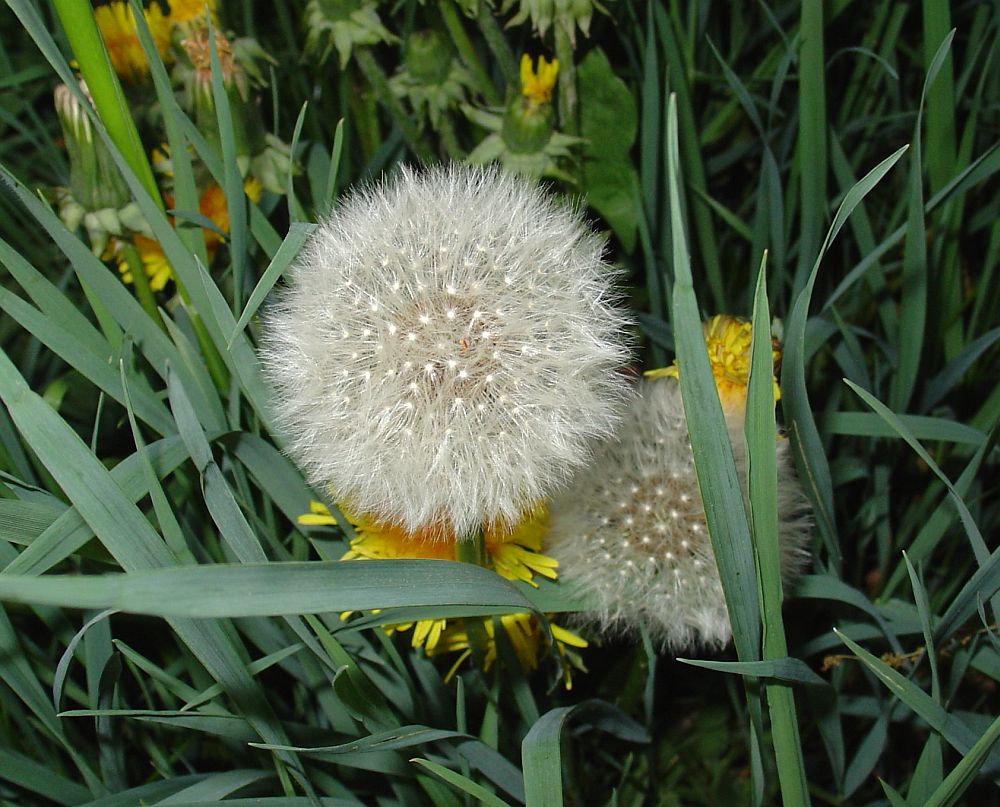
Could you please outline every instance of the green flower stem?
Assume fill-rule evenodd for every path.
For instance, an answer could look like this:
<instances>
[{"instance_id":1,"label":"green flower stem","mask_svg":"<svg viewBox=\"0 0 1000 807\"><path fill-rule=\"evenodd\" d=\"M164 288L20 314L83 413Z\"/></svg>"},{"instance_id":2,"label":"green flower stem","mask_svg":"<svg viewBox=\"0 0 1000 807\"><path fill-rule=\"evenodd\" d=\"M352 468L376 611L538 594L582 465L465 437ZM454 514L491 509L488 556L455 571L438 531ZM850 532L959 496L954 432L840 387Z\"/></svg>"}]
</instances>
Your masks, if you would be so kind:
<instances>
[{"instance_id":1,"label":"green flower stem","mask_svg":"<svg viewBox=\"0 0 1000 807\"><path fill-rule=\"evenodd\" d=\"M573 44L565 23L560 18L554 26L556 57L559 61L558 84L559 95L558 102L560 129L563 133L573 136L579 136L577 92Z\"/></svg>"},{"instance_id":2,"label":"green flower stem","mask_svg":"<svg viewBox=\"0 0 1000 807\"><path fill-rule=\"evenodd\" d=\"M162 210L165 209L150 165L120 84L115 74L98 28L91 4L73 0L55 0L54 5L78 66L93 100L95 109L105 125L112 140L143 185Z\"/></svg>"},{"instance_id":3,"label":"green flower stem","mask_svg":"<svg viewBox=\"0 0 1000 807\"><path fill-rule=\"evenodd\" d=\"M481 32L508 86L516 89L519 85L519 71L517 62L507 40L486 0L479 0L479 4L476 19Z\"/></svg>"},{"instance_id":4,"label":"green flower stem","mask_svg":"<svg viewBox=\"0 0 1000 807\"><path fill-rule=\"evenodd\" d=\"M441 119L439 130L442 145L447 153L448 157L456 161L461 161L465 159L465 154L458 141L452 119L448 114L444 114Z\"/></svg>"},{"instance_id":5,"label":"green flower stem","mask_svg":"<svg viewBox=\"0 0 1000 807\"><path fill-rule=\"evenodd\" d=\"M151 319L155 323L162 329L164 326L159 313L153 292L150 288L144 265L137 249L131 241L123 240L121 249L132 276L132 283L136 296L144 310Z\"/></svg>"},{"instance_id":6,"label":"green flower stem","mask_svg":"<svg viewBox=\"0 0 1000 807\"><path fill-rule=\"evenodd\" d=\"M463 620L473 657L480 669L484 667L488 643L488 638L483 617L467 617ZM458 541L456 545L456 559L460 562L486 567L487 559L482 530L478 529L465 540Z\"/></svg>"},{"instance_id":7,"label":"green flower stem","mask_svg":"<svg viewBox=\"0 0 1000 807\"><path fill-rule=\"evenodd\" d=\"M362 47L355 50L355 58L362 72L372 88L376 98L387 110L394 123L400 130L406 143L421 161L428 164L434 161L435 156L389 86L386 76L374 58L369 48Z\"/></svg>"},{"instance_id":8,"label":"green flower stem","mask_svg":"<svg viewBox=\"0 0 1000 807\"><path fill-rule=\"evenodd\" d=\"M500 104L501 99L474 48L455 9L454 0L439 0L438 5L442 18L462 61L471 72L479 90L488 103L495 106Z\"/></svg>"}]
</instances>

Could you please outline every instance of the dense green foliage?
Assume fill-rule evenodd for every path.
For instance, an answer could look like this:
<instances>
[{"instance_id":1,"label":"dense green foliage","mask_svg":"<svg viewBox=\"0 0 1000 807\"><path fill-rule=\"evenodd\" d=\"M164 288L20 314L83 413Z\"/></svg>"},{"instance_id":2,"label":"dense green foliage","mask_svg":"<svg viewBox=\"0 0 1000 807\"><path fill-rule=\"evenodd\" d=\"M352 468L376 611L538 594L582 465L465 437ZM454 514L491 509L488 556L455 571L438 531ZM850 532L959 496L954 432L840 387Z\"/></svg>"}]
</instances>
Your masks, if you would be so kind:
<instances>
[{"instance_id":1,"label":"dense green foliage","mask_svg":"<svg viewBox=\"0 0 1000 807\"><path fill-rule=\"evenodd\" d=\"M72 187L65 138L50 99L88 29L62 26L87 4L10 0L0 11L0 309L0 804L240 804L473 804L636 804L827 803L914 805L997 799L1000 572L997 425L1000 418L1000 183L1000 6L996 1L605 2L582 29L561 8L590 9L588 0L220 2L220 28L256 40L267 54L246 96L224 83L219 48L212 50L206 101L192 104L177 70L153 59L151 76L120 105L88 83L107 128L123 147L108 154L177 279L161 291L122 283L115 259L139 261L132 244L114 259L61 221L56 188ZM678 353L693 373L682 381L703 479L733 471L699 355L701 319L721 311L755 318L759 346L772 316L781 320L784 348L778 421L787 431L816 516L811 568L778 608L776 559L754 542L736 490L703 484L736 636L734 647L690 665L636 643L593 636L569 691L551 662L526 675L501 639L498 662L485 673L468 664L446 682L449 665L372 626L425 617L571 611L580 605L558 585L516 586L471 565L405 561L338 565L351 527L302 527L296 520L318 496L281 452L254 352L258 309L318 218L351 187L403 164L466 159L499 159L580 200L602 230L638 321L636 371L665 365ZM530 107L517 72L522 53L560 59L555 98ZM147 160L158 144L170 144L172 192L165 204ZM748 418L750 454L766 468L774 424ZM758 350L750 395L759 412L769 411L768 354ZM774 486L751 475L752 521L765 524ZM198 202L209 182L227 191L225 227ZM240 192L248 155L264 190L256 203ZM346 629L340 611L383 609L363 630ZM353 47L318 23L321 14L352 30ZM737 574L755 567L758 586Z\"/></svg>"}]
</instances>

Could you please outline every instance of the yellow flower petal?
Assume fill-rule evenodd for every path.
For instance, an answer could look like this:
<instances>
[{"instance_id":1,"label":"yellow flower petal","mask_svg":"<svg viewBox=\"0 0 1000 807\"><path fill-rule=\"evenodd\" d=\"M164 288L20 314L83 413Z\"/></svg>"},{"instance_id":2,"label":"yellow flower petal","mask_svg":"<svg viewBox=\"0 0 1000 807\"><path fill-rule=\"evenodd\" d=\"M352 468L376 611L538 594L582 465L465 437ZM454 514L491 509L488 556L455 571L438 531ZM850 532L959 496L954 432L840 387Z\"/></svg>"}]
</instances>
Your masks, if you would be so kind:
<instances>
[{"instance_id":1,"label":"yellow flower petal","mask_svg":"<svg viewBox=\"0 0 1000 807\"><path fill-rule=\"evenodd\" d=\"M742 411L745 407L750 365L750 353L752 338L752 323L745 319L728 315L717 315L703 325L707 350L714 378L724 409ZM643 373L646 377L654 379L670 377L675 378L680 377L676 360L670 367L654 369ZM772 358L775 369L780 365L781 352L776 340L772 340ZM780 400L780 389L776 377L772 380L775 401Z\"/></svg>"},{"instance_id":2,"label":"yellow flower petal","mask_svg":"<svg viewBox=\"0 0 1000 807\"><path fill-rule=\"evenodd\" d=\"M558 58L549 63L544 55L539 56L537 72L532 68L532 60L528 54L523 54L520 65L521 94L529 99L534 104L539 105L551 101L552 91L556 81L559 65Z\"/></svg>"}]
</instances>

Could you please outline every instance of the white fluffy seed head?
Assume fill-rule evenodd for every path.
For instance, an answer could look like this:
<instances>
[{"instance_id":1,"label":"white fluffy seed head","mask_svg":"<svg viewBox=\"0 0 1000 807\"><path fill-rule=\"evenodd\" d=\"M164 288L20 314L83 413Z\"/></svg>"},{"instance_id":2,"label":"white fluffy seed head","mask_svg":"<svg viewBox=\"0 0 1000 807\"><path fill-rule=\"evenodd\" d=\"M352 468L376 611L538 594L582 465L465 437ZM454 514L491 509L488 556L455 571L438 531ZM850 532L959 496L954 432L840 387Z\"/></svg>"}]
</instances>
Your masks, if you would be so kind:
<instances>
[{"instance_id":1,"label":"white fluffy seed head","mask_svg":"<svg viewBox=\"0 0 1000 807\"><path fill-rule=\"evenodd\" d=\"M434 523L462 537L486 521L514 522L539 499L549 495L591 456L593 443L614 433L629 387L618 371L628 360L628 317L619 309L612 285L614 273L602 259L603 242L576 213L528 183L488 168L453 165L414 172L405 169L394 179L354 194L317 228L288 274L288 284L265 315L261 355L265 372L276 389L276 415L292 454L316 486L325 487L354 511L416 531Z\"/></svg>"},{"instance_id":2,"label":"white fluffy seed head","mask_svg":"<svg viewBox=\"0 0 1000 807\"><path fill-rule=\"evenodd\" d=\"M599 448L594 462L574 479L570 487L556 496L549 506L551 527L545 551L560 562L560 579L576 584L592 609L578 619L610 634L635 633L644 624L656 644L673 652L697 646L721 647L731 639L731 628L697 481L679 387L674 379L642 382L618 436ZM809 507L792 469L787 442L778 444L778 497L779 539L783 577L788 584L808 561L805 546L810 528ZM733 418L728 427L742 488L746 488L747 468L741 418Z\"/></svg>"}]
</instances>

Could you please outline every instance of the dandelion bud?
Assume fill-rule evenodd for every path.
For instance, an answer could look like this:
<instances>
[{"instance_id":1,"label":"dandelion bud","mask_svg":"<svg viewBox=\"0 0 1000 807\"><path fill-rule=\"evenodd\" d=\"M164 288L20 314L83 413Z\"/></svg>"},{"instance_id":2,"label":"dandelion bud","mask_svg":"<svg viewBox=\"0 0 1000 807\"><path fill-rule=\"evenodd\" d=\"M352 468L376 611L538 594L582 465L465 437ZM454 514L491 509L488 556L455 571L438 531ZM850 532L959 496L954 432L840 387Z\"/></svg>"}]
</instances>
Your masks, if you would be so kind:
<instances>
[{"instance_id":1,"label":"dandelion bud","mask_svg":"<svg viewBox=\"0 0 1000 807\"><path fill-rule=\"evenodd\" d=\"M277 389L276 415L289 440L288 450L318 487L328 489L351 510L414 532L436 525L462 538L488 521L515 523L538 500L548 495L590 457L593 440L613 433L628 386L616 370L628 360L625 333L630 321L614 304L611 268L601 260L603 242L575 213L530 184L493 170L455 165L416 173L404 169L395 179L356 194L320 224L290 272L289 284L265 317L262 356L265 372Z\"/></svg>"},{"instance_id":2,"label":"dandelion bud","mask_svg":"<svg viewBox=\"0 0 1000 807\"><path fill-rule=\"evenodd\" d=\"M548 63L543 55L539 58L537 74L533 69L530 57L526 53L521 60L521 93L508 104L503 120L502 137L511 152L525 154L541 152L549 142L554 131L554 112L551 99L558 71L558 60Z\"/></svg>"},{"instance_id":3,"label":"dandelion bud","mask_svg":"<svg viewBox=\"0 0 1000 807\"><path fill-rule=\"evenodd\" d=\"M255 98L251 94L250 79L245 68L235 56L232 44L221 31L213 28L215 49L218 57L220 73L230 108L236 152L244 170L250 158L265 148L264 127ZM207 27L192 27L182 43L191 65L179 68L190 108L193 109L195 122L199 129L221 155L221 140L212 86L211 56L213 40Z\"/></svg>"},{"instance_id":4,"label":"dandelion bud","mask_svg":"<svg viewBox=\"0 0 1000 807\"><path fill-rule=\"evenodd\" d=\"M707 526L677 380L641 381L639 394L625 418L619 437L605 444L590 467L550 503L551 530L547 540L548 552L560 562L560 579L575 584L591 608L582 618L608 633L634 633L644 625L657 645L676 651L698 645L721 647L732 637L727 608ZM777 445L779 541L783 576L788 583L806 562L805 544L809 530L808 505L795 477L786 440ZM747 463L741 418L727 419L739 477L746 488Z\"/></svg>"},{"instance_id":5,"label":"dandelion bud","mask_svg":"<svg viewBox=\"0 0 1000 807\"><path fill-rule=\"evenodd\" d=\"M378 14L376 0L309 0L305 10L306 40L306 50L319 54L320 61L325 61L335 46L338 52L340 69L344 69L349 61L353 47L361 45L372 45L382 42L392 42L397 40L382 24Z\"/></svg>"},{"instance_id":6,"label":"dandelion bud","mask_svg":"<svg viewBox=\"0 0 1000 807\"><path fill-rule=\"evenodd\" d=\"M65 85L59 85L54 92L54 101L70 162L70 187L73 198L87 211L119 207L127 203L131 195L106 146L101 139L94 136L90 121L77 96ZM89 99L89 94L82 80L80 86L85 96Z\"/></svg>"},{"instance_id":7,"label":"dandelion bud","mask_svg":"<svg viewBox=\"0 0 1000 807\"><path fill-rule=\"evenodd\" d=\"M448 39L432 29L412 32L405 39L403 66L389 81L392 92L398 97L407 99L415 112L418 122L422 124L425 118L429 118L432 127L438 129L449 111L465 100L469 88L475 84L469 71L455 56L453 47Z\"/></svg>"},{"instance_id":8,"label":"dandelion bud","mask_svg":"<svg viewBox=\"0 0 1000 807\"><path fill-rule=\"evenodd\" d=\"M451 45L446 38L432 29L426 29L409 34L404 43L404 66L413 78L421 83L429 85L438 85L444 82L450 71L453 57Z\"/></svg>"},{"instance_id":9,"label":"dandelion bud","mask_svg":"<svg viewBox=\"0 0 1000 807\"><path fill-rule=\"evenodd\" d=\"M518 25L530 18L533 27L540 37L544 37L548 28L554 24L564 28L575 46L575 28L579 27L585 36L589 36L589 29L595 5L601 9L601 5L591 0L506 0L501 10L506 13L516 2L520 2L520 10L510 21L509 25Z\"/></svg>"}]
</instances>

